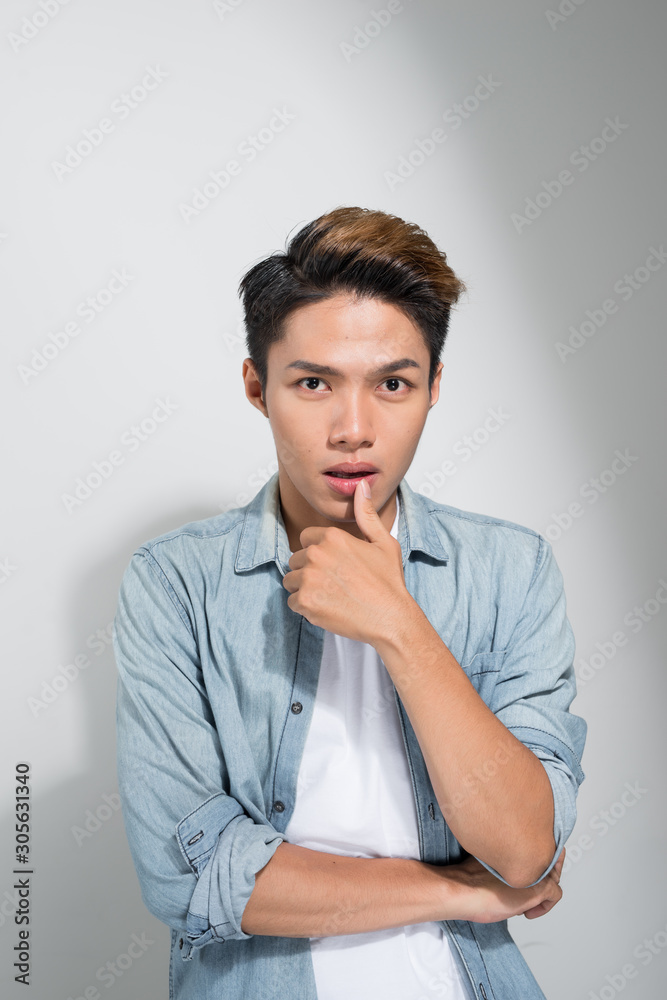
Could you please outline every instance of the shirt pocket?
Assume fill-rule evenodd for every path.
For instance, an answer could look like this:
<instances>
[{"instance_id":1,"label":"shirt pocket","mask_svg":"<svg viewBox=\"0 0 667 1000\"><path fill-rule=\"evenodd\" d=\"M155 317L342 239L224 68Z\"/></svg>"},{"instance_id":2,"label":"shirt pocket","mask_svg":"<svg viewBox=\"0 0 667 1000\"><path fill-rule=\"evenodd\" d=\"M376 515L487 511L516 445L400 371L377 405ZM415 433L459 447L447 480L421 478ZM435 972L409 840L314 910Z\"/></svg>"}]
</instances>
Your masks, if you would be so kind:
<instances>
[{"instance_id":1,"label":"shirt pocket","mask_svg":"<svg viewBox=\"0 0 667 1000\"><path fill-rule=\"evenodd\" d=\"M500 673L506 650L494 650L475 654L467 663L461 663L462 668L478 693L486 703L490 704L492 695Z\"/></svg>"}]
</instances>

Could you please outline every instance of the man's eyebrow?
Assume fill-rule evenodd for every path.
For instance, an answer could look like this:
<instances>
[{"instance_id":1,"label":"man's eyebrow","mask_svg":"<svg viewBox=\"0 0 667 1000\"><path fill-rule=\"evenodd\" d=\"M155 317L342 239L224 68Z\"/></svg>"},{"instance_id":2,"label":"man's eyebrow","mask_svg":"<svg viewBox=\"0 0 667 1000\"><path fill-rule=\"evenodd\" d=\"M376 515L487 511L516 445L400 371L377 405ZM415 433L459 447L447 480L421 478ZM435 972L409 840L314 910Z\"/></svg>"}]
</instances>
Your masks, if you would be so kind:
<instances>
[{"instance_id":1,"label":"man's eyebrow","mask_svg":"<svg viewBox=\"0 0 667 1000\"><path fill-rule=\"evenodd\" d=\"M343 377L343 373L339 370L330 366L315 363L302 359L298 359L285 366L285 370L294 368L320 375L327 375L331 377ZM377 378L405 368L422 368L416 360L406 357L382 365L368 372L368 378Z\"/></svg>"}]
</instances>

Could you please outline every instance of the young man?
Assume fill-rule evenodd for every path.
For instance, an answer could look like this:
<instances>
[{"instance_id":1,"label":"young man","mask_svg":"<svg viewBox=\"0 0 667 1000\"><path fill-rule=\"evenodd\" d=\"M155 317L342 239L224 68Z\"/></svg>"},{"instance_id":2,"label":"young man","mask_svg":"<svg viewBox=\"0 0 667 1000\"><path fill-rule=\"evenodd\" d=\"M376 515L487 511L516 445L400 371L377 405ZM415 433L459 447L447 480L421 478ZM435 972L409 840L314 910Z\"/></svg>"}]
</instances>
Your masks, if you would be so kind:
<instances>
[{"instance_id":1,"label":"young man","mask_svg":"<svg viewBox=\"0 0 667 1000\"><path fill-rule=\"evenodd\" d=\"M586 723L568 710L575 693L574 644L559 570L547 540L521 525L439 504L411 490L404 478L438 394L449 314L464 286L424 231L389 214L357 208L338 208L301 229L286 249L253 266L241 281L248 339L243 375L247 398L271 422L279 469L248 505L177 529L139 546L123 577L113 635L118 669L118 774L127 834L145 905L171 929L170 997L281 1000L418 1000L438 996L461 1000L535 1000L545 997L507 930L509 916L540 917L559 901L565 842L574 827Z\"/></svg>"}]
</instances>

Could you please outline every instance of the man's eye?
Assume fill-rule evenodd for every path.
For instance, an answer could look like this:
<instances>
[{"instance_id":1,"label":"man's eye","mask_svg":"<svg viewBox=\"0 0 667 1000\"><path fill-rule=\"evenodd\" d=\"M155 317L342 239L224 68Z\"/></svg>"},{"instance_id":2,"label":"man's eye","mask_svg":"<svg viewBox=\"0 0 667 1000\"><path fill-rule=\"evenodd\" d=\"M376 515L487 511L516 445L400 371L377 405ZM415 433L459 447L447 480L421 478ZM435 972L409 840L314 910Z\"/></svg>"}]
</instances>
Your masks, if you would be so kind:
<instances>
[{"instance_id":1,"label":"man's eye","mask_svg":"<svg viewBox=\"0 0 667 1000\"><path fill-rule=\"evenodd\" d=\"M409 384L404 380L397 377L392 377L385 380L383 384L392 383L402 383L406 386ZM397 386L400 388L400 385Z\"/></svg>"},{"instance_id":2,"label":"man's eye","mask_svg":"<svg viewBox=\"0 0 667 1000\"><path fill-rule=\"evenodd\" d=\"M390 394L394 393L401 388L401 383L406 387L410 387L410 384L404 379L396 377L391 377L385 380L381 385L386 385L389 383L396 383L396 388L390 389ZM318 383L324 381L318 377L310 376L312 377L305 377L296 383L299 387L304 383ZM306 387L311 390L316 391L314 385Z\"/></svg>"},{"instance_id":3,"label":"man's eye","mask_svg":"<svg viewBox=\"0 0 667 1000\"><path fill-rule=\"evenodd\" d=\"M296 385L301 385L301 383L306 382L314 382L316 383L324 381L317 377L312 376L310 377L306 377L298 381ZM312 386L308 387L312 389Z\"/></svg>"}]
</instances>

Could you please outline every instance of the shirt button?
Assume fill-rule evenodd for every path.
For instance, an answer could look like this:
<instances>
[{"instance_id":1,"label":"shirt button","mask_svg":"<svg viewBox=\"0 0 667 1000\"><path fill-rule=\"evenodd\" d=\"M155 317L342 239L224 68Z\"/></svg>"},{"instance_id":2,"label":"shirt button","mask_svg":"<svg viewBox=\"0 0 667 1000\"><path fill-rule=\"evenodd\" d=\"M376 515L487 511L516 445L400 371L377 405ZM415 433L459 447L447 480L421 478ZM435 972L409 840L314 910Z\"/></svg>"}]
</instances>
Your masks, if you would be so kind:
<instances>
[{"instance_id":1,"label":"shirt button","mask_svg":"<svg viewBox=\"0 0 667 1000\"><path fill-rule=\"evenodd\" d=\"M301 703L297 701L298 702L294 702L291 706L291 711L295 714L299 714L302 710L303 707Z\"/></svg>"},{"instance_id":2,"label":"shirt button","mask_svg":"<svg viewBox=\"0 0 667 1000\"><path fill-rule=\"evenodd\" d=\"M285 807L283 802L279 800L277 800L274 804L274 808L276 812L282 813L284 811Z\"/></svg>"}]
</instances>

